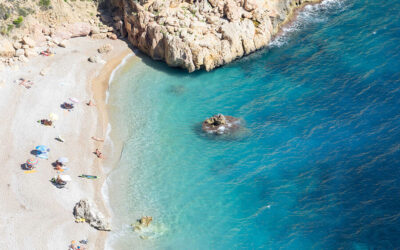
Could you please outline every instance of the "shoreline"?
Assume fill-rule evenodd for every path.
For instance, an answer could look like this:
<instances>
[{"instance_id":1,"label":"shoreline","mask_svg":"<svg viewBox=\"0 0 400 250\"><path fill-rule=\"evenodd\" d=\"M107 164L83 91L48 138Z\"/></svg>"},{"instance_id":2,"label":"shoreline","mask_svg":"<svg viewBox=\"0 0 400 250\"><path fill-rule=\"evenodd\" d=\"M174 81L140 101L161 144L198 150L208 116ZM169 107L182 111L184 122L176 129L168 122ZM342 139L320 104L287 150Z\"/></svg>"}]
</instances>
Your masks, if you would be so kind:
<instances>
[{"instance_id":1,"label":"shoreline","mask_svg":"<svg viewBox=\"0 0 400 250\"><path fill-rule=\"evenodd\" d=\"M304 2L299 6L293 9L292 10L288 15L285 21L281 23L279 27L278 26L278 31L271 38L271 40L269 44L264 48L262 49L266 49L268 50L273 42L279 37L283 35L284 35L285 31L284 29L291 26L293 24L298 20L298 17L302 11L304 11L307 6L313 6L321 4L325 1L330 1L328 0L313 0L313 2Z\"/></svg>"},{"instance_id":2,"label":"shoreline","mask_svg":"<svg viewBox=\"0 0 400 250\"><path fill-rule=\"evenodd\" d=\"M97 75L90 81L91 89L98 113L98 118L97 116L98 124L96 134L101 134L106 141L107 132L107 128L109 124L109 119L106 98L107 93L112 74L127 57L134 55L132 51L128 49L126 49L108 61L106 63L102 68L99 74ZM102 192L103 185L106 185L106 181L108 177L108 173L105 173L105 177L95 184L96 193L95 197L98 208L103 211L107 218L110 218L111 213L110 208L106 202L106 198ZM95 249L105 249L105 243L108 237L107 232L100 231L96 241ZM97 161L92 168L96 169L101 168L104 174L104 163ZM96 147L101 147L102 142L95 142ZM105 155L111 155L110 153Z\"/></svg>"}]
</instances>

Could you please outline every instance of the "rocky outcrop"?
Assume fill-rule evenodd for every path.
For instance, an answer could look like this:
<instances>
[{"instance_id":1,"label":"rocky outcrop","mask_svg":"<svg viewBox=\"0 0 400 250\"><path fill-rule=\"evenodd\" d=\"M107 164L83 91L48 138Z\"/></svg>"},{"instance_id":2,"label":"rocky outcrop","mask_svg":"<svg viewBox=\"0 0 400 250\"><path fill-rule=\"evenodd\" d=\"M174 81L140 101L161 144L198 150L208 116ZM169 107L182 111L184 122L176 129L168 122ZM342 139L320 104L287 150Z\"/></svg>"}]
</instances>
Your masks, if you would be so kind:
<instances>
[{"instance_id":1,"label":"rocky outcrop","mask_svg":"<svg viewBox=\"0 0 400 250\"><path fill-rule=\"evenodd\" d=\"M97 208L93 203L88 201L89 200L80 200L75 206L73 212L74 216L77 221L85 221L91 225L93 227L99 230L106 231L111 231L111 229L108 220L107 222L101 212L99 212Z\"/></svg>"},{"instance_id":2,"label":"rocky outcrop","mask_svg":"<svg viewBox=\"0 0 400 250\"><path fill-rule=\"evenodd\" d=\"M0 42L0 57L10 57L14 56L15 52L15 50L12 44L9 40L3 39L1 39ZM20 46L19 48L21 48Z\"/></svg>"},{"instance_id":3,"label":"rocky outcrop","mask_svg":"<svg viewBox=\"0 0 400 250\"><path fill-rule=\"evenodd\" d=\"M110 44L106 44L104 45L99 48L98 47L98 52L101 54L106 54L113 50L113 46Z\"/></svg>"},{"instance_id":4,"label":"rocky outcrop","mask_svg":"<svg viewBox=\"0 0 400 250\"><path fill-rule=\"evenodd\" d=\"M240 128L240 119L230 116L225 116L221 114L217 114L205 120L202 124L202 130L207 133L215 134L219 135L232 133Z\"/></svg>"},{"instance_id":5,"label":"rocky outcrop","mask_svg":"<svg viewBox=\"0 0 400 250\"><path fill-rule=\"evenodd\" d=\"M118 22L116 27L121 34L127 34L130 42L155 60L164 60L169 66L185 68L190 72L200 69L210 70L214 68L228 63L236 59L253 52L268 45L272 36L278 32L281 25L287 21L295 9L306 3L318 2L320 0L149 0L143 1L121 0L111 0Z\"/></svg>"}]
</instances>

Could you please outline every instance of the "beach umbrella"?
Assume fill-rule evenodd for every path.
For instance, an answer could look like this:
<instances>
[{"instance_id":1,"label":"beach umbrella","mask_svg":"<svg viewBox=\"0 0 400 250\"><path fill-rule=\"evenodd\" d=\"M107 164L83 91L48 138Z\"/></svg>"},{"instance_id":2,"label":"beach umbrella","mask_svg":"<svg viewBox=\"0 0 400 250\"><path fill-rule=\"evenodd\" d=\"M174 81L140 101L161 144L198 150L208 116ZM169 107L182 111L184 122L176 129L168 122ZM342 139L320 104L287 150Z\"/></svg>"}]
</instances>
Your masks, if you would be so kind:
<instances>
[{"instance_id":1,"label":"beach umbrella","mask_svg":"<svg viewBox=\"0 0 400 250\"><path fill-rule=\"evenodd\" d=\"M37 145L35 149L38 151L42 152L43 153L51 151L50 150L47 146L43 145L39 145L38 147Z\"/></svg>"},{"instance_id":2,"label":"beach umbrella","mask_svg":"<svg viewBox=\"0 0 400 250\"><path fill-rule=\"evenodd\" d=\"M39 154L38 153L37 157L43 159L48 159L48 153L43 153L43 152Z\"/></svg>"},{"instance_id":3,"label":"beach umbrella","mask_svg":"<svg viewBox=\"0 0 400 250\"><path fill-rule=\"evenodd\" d=\"M63 181L67 182L72 180L72 178L68 175L59 175L59 178Z\"/></svg>"},{"instance_id":4,"label":"beach umbrella","mask_svg":"<svg viewBox=\"0 0 400 250\"><path fill-rule=\"evenodd\" d=\"M29 159L25 162L29 165L32 165L33 166L37 164L38 163L38 159L36 158L31 158Z\"/></svg>"},{"instance_id":5,"label":"beach umbrella","mask_svg":"<svg viewBox=\"0 0 400 250\"><path fill-rule=\"evenodd\" d=\"M52 113L49 115L50 119L50 120L54 121L58 120L58 115L53 113Z\"/></svg>"},{"instance_id":6,"label":"beach umbrella","mask_svg":"<svg viewBox=\"0 0 400 250\"><path fill-rule=\"evenodd\" d=\"M65 157L61 157L57 160L59 163L63 163L63 164L68 162L69 160L69 159Z\"/></svg>"},{"instance_id":7,"label":"beach umbrella","mask_svg":"<svg viewBox=\"0 0 400 250\"><path fill-rule=\"evenodd\" d=\"M70 96L69 100L75 103L78 103L79 101L77 98L71 97Z\"/></svg>"}]
</instances>

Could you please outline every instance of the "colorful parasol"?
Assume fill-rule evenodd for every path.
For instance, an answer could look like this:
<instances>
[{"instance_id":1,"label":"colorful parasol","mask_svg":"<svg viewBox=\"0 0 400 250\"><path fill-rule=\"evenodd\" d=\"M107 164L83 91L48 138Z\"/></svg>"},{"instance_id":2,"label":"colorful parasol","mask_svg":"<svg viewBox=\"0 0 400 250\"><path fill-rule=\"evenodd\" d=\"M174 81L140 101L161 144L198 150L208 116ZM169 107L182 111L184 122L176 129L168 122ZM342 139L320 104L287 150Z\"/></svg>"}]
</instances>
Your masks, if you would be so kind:
<instances>
[{"instance_id":1,"label":"colorful parasol","mask_svg":"<svg viewBox=\"0 0 400 250\"><path fill-rule=\"evenodd\" d=\"M25 162L29 165L33 166L37 164L38 163L38 159L36 158L31 158L29 159Z\"/></svg>"}]
</instances>

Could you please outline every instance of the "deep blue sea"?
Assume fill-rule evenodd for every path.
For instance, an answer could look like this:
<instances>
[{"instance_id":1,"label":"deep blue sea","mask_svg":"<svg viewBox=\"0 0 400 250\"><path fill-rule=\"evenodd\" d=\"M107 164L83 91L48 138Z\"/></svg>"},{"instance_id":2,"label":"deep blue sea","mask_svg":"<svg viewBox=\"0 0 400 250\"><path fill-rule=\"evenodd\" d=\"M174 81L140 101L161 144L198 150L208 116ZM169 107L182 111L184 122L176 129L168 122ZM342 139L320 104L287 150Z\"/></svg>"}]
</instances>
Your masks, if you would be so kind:
<instances>
[{"instance_id":1,"label":"deep blue sea","mask_svg":"<svg viewBox=\"0 0 400 250\"><path fill-rule=\"evenodd\" d=\"M113 214L113 230L108 241L109 249L381 249L400 249L400 1L327 0L321 4L307 7L291 25L267 48L214 71L189 73L168 67L163 62L155 62L142 55L127 62L117 73L110 86L109 102L113 141L122 143L124 150L117 152L119 160L108 181L108 193ZM246 123L246 132L234 138L216 138L205 136L199 130L200 122L217 112L242 118ZM129 224L144 215L154 216L150 228L142 232L134 232Z\"/></svg>"}]
</instances>

